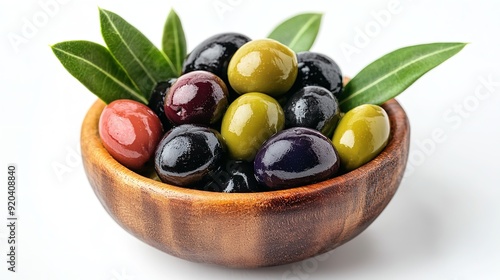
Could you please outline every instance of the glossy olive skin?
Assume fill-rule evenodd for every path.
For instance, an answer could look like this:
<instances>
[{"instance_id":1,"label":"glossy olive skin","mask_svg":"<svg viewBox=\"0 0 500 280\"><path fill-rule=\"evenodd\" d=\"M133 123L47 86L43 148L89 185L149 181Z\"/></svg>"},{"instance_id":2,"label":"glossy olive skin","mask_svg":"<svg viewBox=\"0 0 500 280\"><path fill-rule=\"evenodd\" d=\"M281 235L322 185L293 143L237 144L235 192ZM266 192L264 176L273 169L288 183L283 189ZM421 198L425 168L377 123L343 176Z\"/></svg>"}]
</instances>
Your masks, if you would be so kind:
<instances>
[{"instance_id":1,"label":"glossy olive skin","mask_svg":"<svg viewBox=\"0 0 500 280\"><path fill-rule=\"evenodd\" d=\"M239 48L230 61L228 68L228 77L230 85L237 93L241 94L251 92L261 92L276 97L286 93L293 85L297 76L298 71L296 54L288 47L274 40L268 39L252 40Z\"/></svg>"},{"instance_id":2,"label":"glossy olive skin","mask_svg":"<svg viewBox=\"0 0 500 280\"><path fill-rule=\"evenodd\" d=\"M243 45L251 40L250 38L242 34L236 33L222 33L213 36L205 40L195 47L185 60L183 66L183 74L198 70L204 70L213 73L222 79L226 84L228 83L227 72L228 65L230 60L236 51Z\"/></svg>"},{"instance_id":3,"label":"glossy olive skin","mask_svg":"<svg viewBox=\"0 0 500 280\"><path fill-rule=\"evenodd\" d=\"M284 128L284 115L283 110L279 104L274 98L262 93L253 92L244 94L231 103L222 119L221 132L229 151L230 156L234 159L252 161L257 151L266 140L272 135Z\"/></svg>"},{"instance_id":4,"label":"glossy olive skin","mask_svg":"<svg viewBox=\"0 0 500 280\"><path fill-rule=\"evenodd\" d=\"M112 157L120 163L128 168L136 170L140 169L153 155L157 145L163 135L162 125L157 115L149 108L143 104L132 100L120 99L112 102L105 107L101 114L99 121L99 134L103 145Z\"/></svg>"},{"instance_id":5,"label":"glossy olive skin","mask_svg":"<svg viewBox=\"0 0 500 280\"><path fill-rule=\"evenodd\" d=\"M342 73L338 65L328 56L320 53L306 51L297 53L298 65L298 74L293 88L297 90L306 86L312 85L321 86L329 90L337 97L338 97L341 92L343 87L342 78Z\"/></svg>"},{"instance_id":6,"label":"glossy olive skin","mask_svg":"<svg viewBox=\"0 0 500 280\"><path fill-rule=\"evenodd\" d=\"M377 156L387 145L390 133L390 124L388 116L384 109L380 106L369 104L364 104L352 109L345 114L339 123L333 135L332 141L338 152L341 160L342 167L346 172L357 168L368 162Z\"/></svg>"},{"instance_id":7,"label":"glossy olive skin","mask_svg":"<svg viewBox=\"0 0 500 280\"><path fill-rule=\"evenodd\" d=\"M209 183L205 184L203 189L209 191L231 193L239 193L258 192L267 190L264 186L258 183L254 174L253 164L245 161L233 160L229 160L216 171L210 174L210 179Z\"/></svg>"},{"instance_id":8,"label":"glossy olive skin","mask_svg":"<svg viewBox=\"0 0 500 280\"><path fill-rule=\"evenodd\" d=\"M175 127L166 133L159 143L155 153L154 163L156 172L158 176L163 182L179 186L190 187L204 180L205 176L219 168L225 157L225 147L222 138L218 132L207 127L187 124Z\"/></svg>"},{"instance_id":9,"label":"glossy olive skin","mask_svg":"<svg viewBox=\"0 0 500 280\"><path fill-rule=\"evenodd\" d=\"M283 108L285 115L285 128L298 127L306 127L318 130L324 135L330 138L340 118L340 110L338 102L334 95L328 90L322 87L316 86L306 86L295 93L291 96L286 104Z\"/></svg>"},{"instance_id":10,"label":"glossy olive skin","mask_svg":"<svg viewBox=\"0 0 500 280\"><path fill-rule=\"evenodd\" d=\"M337 153L329 138L326 137L319 132L310 128L298 127L282 130L269 139L262 147L257 154L254 161L254 167L257 181L274 190L281 189L285 189L310 184L328 179L335 175L339 171L340 161Z\"/></svg>"},{"instance_id":11,"label":"glossy olive skin","mask_svg":"<svg viewBox=\"0 0 500 280\"><path fill-rule=\"evenodd\" d=\"M212 124L218 121L222 116L228 105L228 93L226 85L219 77L212 73L200 70L187 73L178 78L171 87L167 94L164 107L167 118L174 124L178 125L183 124Z\"/></svg>"},{"instance_id":12,"label":"glossy olive skin","mask_svg":"<svg viewBox=\"0 0 500 280\"><path fill-rule=\"evenodd\" d=\"M163 131L168 131L172 126L165 113L164 107L166 96L169 90L172 85L176 80L176 78L172 78L166 81L162 81L157 84L153 90L150 98L148 102L148 107L153 110L160 120L163 126Z\"/></svg>"}]
</instances>

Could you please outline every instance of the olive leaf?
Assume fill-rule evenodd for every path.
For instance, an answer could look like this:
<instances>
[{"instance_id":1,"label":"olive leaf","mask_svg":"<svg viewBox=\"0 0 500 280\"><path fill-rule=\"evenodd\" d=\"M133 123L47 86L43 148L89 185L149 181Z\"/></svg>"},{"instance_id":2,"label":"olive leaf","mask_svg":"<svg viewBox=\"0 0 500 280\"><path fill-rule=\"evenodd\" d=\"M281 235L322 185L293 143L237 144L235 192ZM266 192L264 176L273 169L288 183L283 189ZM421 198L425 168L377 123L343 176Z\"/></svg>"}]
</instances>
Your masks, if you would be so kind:
<instances>
[{"instance_id":1,"label":"olive leaf","mask_svg":"<svg viewBox=\"0 0 500 280\"><path fill-rule=\"evenodd\" d=\"M311 48L317 36L321 24L322 14L318 13L306 13L297 15L286 20L277 26L267 37L276 40L286 45L296 52L307 51Z\"/></svg>"},{"instance_id":2,"label":"olive leaf","mask_svg":"<svg viewBox=\"0 0 500 280\"><path fill-rule=\"evenodd\" d=\"M355 107L366 103L379 105L401 93L423 75L457 53L465 47L466 43L432 43L405 47L394 51L381 57L370 64L360 71L345 87L342 94L339 97L339 104L343 112L345 112Z\"/></svg>"},{"instance_id":3,"label":"olive leaf","mask_svg":"<svg viewBox=\"0 0 500 280\"><path fill-rule=\"evenodd\" d=\"M117 99L133 99L147 104L147 100L143 97L122 68L115 60L107 48L99 44L87 41L67 41L55 44L51 46L53 52L66 69L71 74L93 93L102 100L107 103Z\"/></svg>"},{"instance_id":4,"label":"olive leaf","mask_svg":"<svg viewBox=\"0 0 500 280\"><path fill-rule=\"evenodd\" d=\"M137 29L118 15L109 11L103 9L99 9L101 26L101 32L105 42L111 53L125 70L131 79L137 86L144 97L149 100L152 90L159 81L165 80L176 76L176 69L170 59L155 46Z\"/></svg>"},{"instance_id":5,"label":"olive leaf","mask_svg":"<svg viewBox=\"0 0 500 280\"><path fill-rule=\"evenodd\" d=\"M162 41L162 50L171 60L176 69L177 76L181 75L182 69L182 65L187 52L186 40L184 32L181 21L175 11L171 9L164 26Z\"/></svg>"}]
</instances>

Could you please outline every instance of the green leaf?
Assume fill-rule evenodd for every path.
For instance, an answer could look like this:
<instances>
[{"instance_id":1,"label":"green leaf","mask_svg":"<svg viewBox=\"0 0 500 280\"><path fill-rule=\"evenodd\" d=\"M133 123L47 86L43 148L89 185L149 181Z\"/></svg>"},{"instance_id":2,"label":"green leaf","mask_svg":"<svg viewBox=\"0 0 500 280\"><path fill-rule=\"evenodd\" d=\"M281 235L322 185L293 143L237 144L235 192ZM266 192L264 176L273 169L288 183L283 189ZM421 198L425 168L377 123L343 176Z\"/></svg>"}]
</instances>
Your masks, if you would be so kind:
<instances>
[{"instance_id":1,"label":"green leaf","mask_svg":"<svg viewBox=\"0 0 500 280\"><path fill-rule=\"evenodd\" d=\"M103 9L99 9L100 13L101 31L105 42L111 53L125 70L131 79L137 86L144 97L148 100L155 85L159 82L176 76L176 68L165 54L164 54L156 47L137 29L116 14Z\"/></svg>"},{"instance_id":2,"label":"green leaf","mask_svg":"<svg viewBox=\"0 0 500 280\"><path fill-rule=\"evenodd\" d=\"M340 108L345 112L357 106L368 103L379 105L401 93L423 75L460 51L467 44L463 43L434 43L411 46L399 49L383 56L367 66L356 75L346 86L339 99Z\"/></svg>"},{"instance_id":3,"label":"green leaf","mask_svg":"<svg viewBox=\"0 0 500 280\"><path fill-rule=\"evenodd\" d=\"M119 99L133 99L147 104L147 100L143 97L122 68L114 59L108 50L104 46L88 41L67 41L52 45L51 47L55 55L66 69L88 89L106 103Z\"/></svg>"},{"instance_id":4,"label":"green leaf","mask_svg":"<svg viewBox=\"0 0 500 280\"><path fill-rule=\"evenodd\" d=\"M296 52L307 51L311 48L319 31L322 17L322 14L316 13L306 13L297 15L286 20L277 26L267 37L278 41L286 45Z\"/></svg>"},{"instance_id":5,"label":"green leaf","mask_svg":"<svg viewBox=\"0 0 500 280\"><path fill-rule=\"evenodd\" d=\"M162 42L162 48L164 53L170 58L176 69L177 77L181 74L183 62L187 53L186 41L184 31L180 19L173 9L169 12L164 28Z\"/></svg>"}]
</instances>

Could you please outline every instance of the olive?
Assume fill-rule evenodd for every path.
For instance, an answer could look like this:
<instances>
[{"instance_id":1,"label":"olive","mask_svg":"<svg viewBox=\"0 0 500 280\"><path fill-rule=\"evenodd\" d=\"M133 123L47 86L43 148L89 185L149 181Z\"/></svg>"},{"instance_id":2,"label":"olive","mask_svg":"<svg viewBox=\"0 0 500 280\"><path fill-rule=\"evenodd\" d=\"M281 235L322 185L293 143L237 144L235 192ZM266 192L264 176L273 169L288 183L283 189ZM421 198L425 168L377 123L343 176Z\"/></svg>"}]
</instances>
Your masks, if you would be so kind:
<instances>
[{"instance_id":1,"label":"olive","mask_svg":"<svg viewBox=\"0 0 500 280\"><path fill-rule=\"evenodd\" d=\"M343 87L342 80L342 74L338 65L328 56L320 53L306 51L297 53L298 65L298 74L293 88L297 90L303 87L311 85L321 86L329 90L337 97L338 97L341 92Z\"/></svg>"},{"instance_id":2,"label":"olive","mask_svg":"<svg viewBox=\"0 0 500 280\"><path fill-rule=\"evenodd\" d=\"M338 172L340 164L339 158L337 153L329 138L326 137L316 130L302 127L296 127L281 131L269 139L258 152L254 161L254 165L257 181L265 185L271 189L285 189L309 184L321 181L329 178L333 176Z\"/></svg>"},{"instance_id":3,"label":"olive","mask_svg":"<svg viewBox=\"0 0 500 280\"><path fill-rule=\"evenodd\" d=\"M253 164L245 161L233 160L229 160L216 171L210 174L210 182L204 186L204 190L229 193L243 193L265 191L264 187L258 183L255 177L254 172Z\"/></svg>"},{"instance_id":4,"label":"olive","mask_svg":"<svg viewBox=\"0 0 500 280\"><path fill-rule=\"evenodd\" d=\"M103 145L112 157L120 163L128 168L136 170L142 168L147 161L151 158L155 151L157 145L163 135L162 125L157 115L149 108L145 105L136 101L123 99L119 99L112 102L105 107L100 116L98 128L100 137Z\"/></svg>"},{"instance_id":5,"label":"olive","mask_svg":"<svg viewBox=\"0 0 500 280\"><path fill-rule=\"evenodd\" d=\"M200 70L187 73L178 78L171 87L166 97L164 108L166 115L171 122L177 125L184 124L212 124L218 121L224 113L228 104L228 93L225 83L219 77L212 73Z\"/></svg>"},{"instance_id":6,"label":"olive","mask_svg":"<svg viewBox=\"0 0 500 280\"><path fill-rule=\"evenodd\" d=\"M162 81L157 84L153 90L150 98L148 102L148 108L152 109L159 118L163 126L163 131L167 131L171 128L171 124L166 115L164 108L165 98L171 86L175 82L176 78L172 78L166 81Z\"/></svg>"},{"instance_id":7,"label":"olive","mask_svg":"<svg viewBox=\"0 0 500 280\"><path fill-rule=\"evenodd\" d=\"M183 66L183 74L197 70L204 70L213 73L221 78L226 84L228 83L227 76L227 70L229 62L233 55L241 46L250 41L250 38L244 35L237 33L222 33L213 36L205 40L192 50L185 60Z\"/></svg>"},{"instance_id":8,"label":"olive","mask_svg":"<svg viewBox=\"0 0 500 280\"><path fill-rule=\"evenodd\" d=\"M262 93L253 92L244 94L231 103L222 119L221 132L229 151L230 156L234 159L252 161L257 151L268 138L275 133L283 129L284 125L284 114L282 108L274 98Z\"/></svg>"},{"instance_id":9,"label":"olive","mask_svg":"<svg viewBox=\"0 0 500 280\"><path fill-rule=\"evenodd\" d=\"M332 141L340 156L342 168L348 171L355 169L375 158L384 148L388 142L390 131L390 124L388 116L384 109L378 105L364 104L349 110L340 121L334 133Z\"/></svg>"},{"instance_id":10,"label":"olive","mask_svg":"<svg viewBox=\"0 0 500 280\"><path fill-rule=\"evenodd\" d=\"M283 107L285 115L285 128L296 127L306 127L318 130L327 137L331 137L336 126L340 118L340 111L338 102L334 95L328 90L322 87L316 86L306 86L295 93L291 96L285 106Z\"/></svg>"},{"instance_id":11,"label":"olive","mask_svg":"<svg viewBox=\"0 0 500 280\"><path fill-rule=\"evenodd\" d=\"M156 172L161 181L179 186L191 187L197 183L205 179L208 174L219 168L225 157L225 149L223 141L219 133L211 128L194 125L186 124L175 127L166 133L159 143L155 153L154 163Z\"/></svg>"},{"instance_id":12,"label":"olive","mask_svg":"<svg viewBox=\"0 0 500 280\"><path fill-rule=\"evenodd\" d=\"M228 68L228 77L230 85L237 93L241 94L249 92L261 92L276 97L285 93L290 90L295 81L297 74L297 58L295 53L288 47L277 41L269 39L252 40L238 49L230 61Z\"/></svg>"}]
</instances>

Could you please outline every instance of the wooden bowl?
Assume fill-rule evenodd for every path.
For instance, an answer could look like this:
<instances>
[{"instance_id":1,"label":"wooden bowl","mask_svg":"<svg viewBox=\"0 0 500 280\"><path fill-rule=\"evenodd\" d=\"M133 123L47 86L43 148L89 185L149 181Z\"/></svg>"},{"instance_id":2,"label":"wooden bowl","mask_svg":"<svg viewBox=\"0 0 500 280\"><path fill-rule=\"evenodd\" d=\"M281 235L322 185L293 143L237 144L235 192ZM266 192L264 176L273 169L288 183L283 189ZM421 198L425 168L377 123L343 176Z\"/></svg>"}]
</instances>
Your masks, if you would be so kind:
<instances>
[{"instance_id":1,"label":"wooden bowl","mask_svg":"<svg viewBox=\"0 0 500 280\"><path fill-rule=\"evenodd\" d=\"M370 225L384 209L395 193L402 179L408 156L410 130L407 116L397 101L391 100L383 105L389 116L391 125L390 140L384 151L370 162L355 170L327 181L291 189L270 192L238 194L230 193L217 193L188 189L162 183L130 171L112 158L102 145L98 133L98 120L105 103L97 101L89 110L84 120L81 133L81 149L85 171L95 194L109 214L126 230L141 240L167 253L190 261L217 264L222 266L246 268L280 265L298 261L329 251L354 238Z\"/></svg>"}]
</instances>

